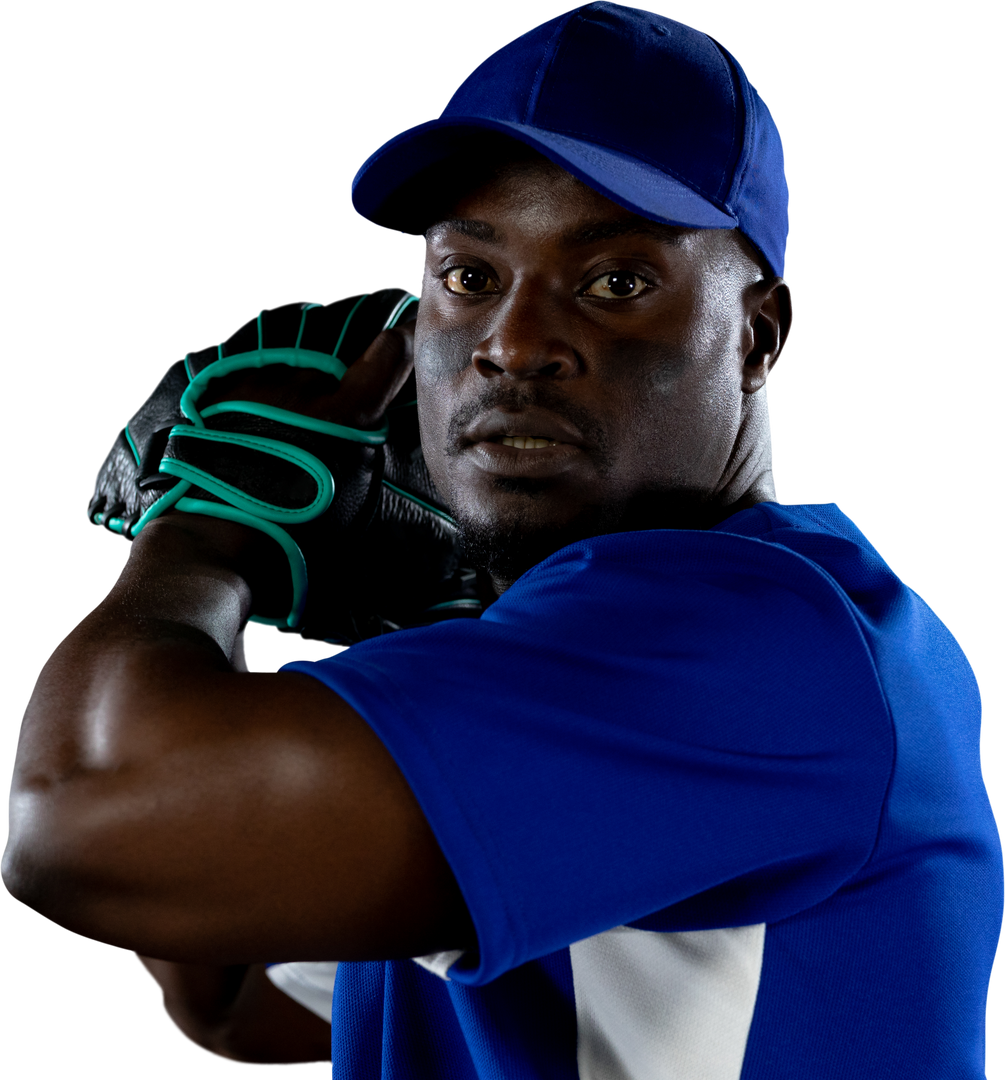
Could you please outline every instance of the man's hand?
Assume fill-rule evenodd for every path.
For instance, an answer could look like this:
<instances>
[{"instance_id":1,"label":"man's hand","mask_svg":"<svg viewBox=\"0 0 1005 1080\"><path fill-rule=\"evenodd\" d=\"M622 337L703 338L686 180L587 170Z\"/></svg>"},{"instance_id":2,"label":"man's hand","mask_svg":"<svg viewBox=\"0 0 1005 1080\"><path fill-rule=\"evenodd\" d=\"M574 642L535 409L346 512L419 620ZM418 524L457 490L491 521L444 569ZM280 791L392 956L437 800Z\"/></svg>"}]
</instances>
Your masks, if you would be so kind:
<instances>
[{"instance_id":1,"label":"man's hand","mask_svg":"<svg viewBox=\"0 0 1005 1080\"><path fill-rule=\"evenodd\" d=\"M141 961L163 989L165 1009L179 1028L197 1044L219 1055L245 1062L278 1063L331 1060L331 1029L329 1024L299 1004L272 984L262 964L226 966L180 964L140 956Z\"/></svg>"},{"instance_id":2,"label":"man's hand","mask_svg":"<svg viewBox=\"0 0 1005 1080\"><path fill-rule=\"evenodd\" d=\"M249 368L211 382L199 405L206 408L228 401L256 402L353 429L365 430L378 427L390 405L411 374L414 321L382 331L340 380L316 370L288 367L281 364L260 368ZM282 550L263 531L238 523L223 525L220 518L168 510L165 515L173 517L176 524L197 533L211 543L219 543L221 552L237 560L235 565L252 590L254 611L278 611L288 604L288 571ZM309 554L316 554L323 536L329 536L328 556L335 559L340 552L330 543L331 523L324 521L313 528L314 537L298 537ZM359 464L362 482L368 486L380 485L382 467L374 474L374 464L370 461ZM376 508L378 493L353 500L356 514L364 514L366 501L371 501L370 512ZM318 581L315 591L322 591L321 581L326 577L325 568L311 559L312 577ZM352 528L353 520L344 511L336 527L345 530ZM365 449L355 456L370 459L376 455ZM336 598L326 595L327 608L338 603Z\"/></svg>"},{"instance_id":3,"label":"man's hand","mask_svg":"<svg viewBox=\"0 0 1005 1080\"><path fill-rule=\"evenodd\" d=\"M254 617L312 637L347 643L403 627L480 612L472 574L459 565L456 528L437 496L421 453L411 368L411 324L417 301L406 292L390 289L324 306L296 304L263 312L220 346L194 353L175 365L119 436L101 470L88 513L93 521L133 539L155 518L173 509L244 522L262 533L260 572L252 575Z\"/></svg>"},{"instance_id":4,"label":"man's hand","mask_svg":"<svg viewBox=\"0 0 1005 1080\"><path fill-rule=\"evenodd\" d=\"M197 401L203 411L223 401L256 401L325 422L335 422L360 431L374 431L380 427L388 409L411 373L414 321L380 331L340 379L322 370L277 364L263 367L247 366L211 381Z\"/></svg>"}]
</instances>

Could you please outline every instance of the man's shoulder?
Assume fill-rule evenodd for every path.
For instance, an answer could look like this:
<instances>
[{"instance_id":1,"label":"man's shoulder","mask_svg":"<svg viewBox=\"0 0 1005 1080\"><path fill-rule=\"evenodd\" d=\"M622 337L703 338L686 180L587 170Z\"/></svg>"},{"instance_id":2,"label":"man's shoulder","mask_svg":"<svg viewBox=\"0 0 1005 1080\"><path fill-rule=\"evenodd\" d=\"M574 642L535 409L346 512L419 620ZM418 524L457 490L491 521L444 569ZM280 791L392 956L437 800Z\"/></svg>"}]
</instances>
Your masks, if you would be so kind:
<instances>
[{"instance_id":1,"label":"man's shoulder","mask_svg":"<svg viewBox=\"0 0 1005 1080\"><path fill-rule=\"evenodd\" d=\"M755 593L768 607L783 594L796 593L820 601L827 596L840 607L848 605L851 593L858 597L867 578L874 589L904 588L894 574L852 522L833 505L793 506L765 503L732 515L710 530L655 529L605 534L583 539L556 552L524 574L491 610L498 618L504 611L546 598L552 606L559 597L613 599L623 602L669 592L679 597L692 585L703 589L717 583L722 601L748 602Z\"/></svg>"},{"instance_id":2,"label":"man's shoulder","mask_svg":"<svg viewBox=\"0 0 1005 1080\"><path fill-rule=\"evenodd\" d=\"M795 551L817 552L822 544L829 545L833 550L855 548L871 558L883 562L880 555L859 528L834 504L782 504L775 502L763 502L735 513L713 527L710 532L746 536L783 546Z\"/></svg>"},{"instance_id":3,"label":"man's shoulder","mask_svg":"<svg viewBox=\"0 0 1005 1080\"><path fill-rule=\"evenodd\" d=\"M744 537L785 550L813 564L858 606L873 606L878 597L888 601L905 589L904 584L856 525L834 504L784 504L765 502L731 516L713 529L715 533Z\"/></svg>"}]
</instances>

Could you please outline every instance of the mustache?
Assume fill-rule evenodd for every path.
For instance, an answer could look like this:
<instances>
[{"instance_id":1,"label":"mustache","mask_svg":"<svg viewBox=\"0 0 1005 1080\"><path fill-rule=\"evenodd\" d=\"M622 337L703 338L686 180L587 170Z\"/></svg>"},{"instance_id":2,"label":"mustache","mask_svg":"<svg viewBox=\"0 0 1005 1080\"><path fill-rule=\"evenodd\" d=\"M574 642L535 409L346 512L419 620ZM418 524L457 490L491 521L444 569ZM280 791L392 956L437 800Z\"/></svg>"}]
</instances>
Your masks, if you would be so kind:
<instances>
[{"instance_id":1,"label":"mustache","mask_svg":"<svg viewBox=\"0 0 1005 1080\"><path fill-rule=\"evenodd\" d=\"M529 381L521 385L509 386L489 385L474 399L460 406L448 422L447 456L458 456L463 450L462 441L465 434L480 416L491 411L511 412L516 414L531 408L544 409L575 426L583 437L588 452L600 468L612 464L609 448L610 440L602 424L586 409L568 400L564 393L551 383Z\"/></svg>"}]
</instances>

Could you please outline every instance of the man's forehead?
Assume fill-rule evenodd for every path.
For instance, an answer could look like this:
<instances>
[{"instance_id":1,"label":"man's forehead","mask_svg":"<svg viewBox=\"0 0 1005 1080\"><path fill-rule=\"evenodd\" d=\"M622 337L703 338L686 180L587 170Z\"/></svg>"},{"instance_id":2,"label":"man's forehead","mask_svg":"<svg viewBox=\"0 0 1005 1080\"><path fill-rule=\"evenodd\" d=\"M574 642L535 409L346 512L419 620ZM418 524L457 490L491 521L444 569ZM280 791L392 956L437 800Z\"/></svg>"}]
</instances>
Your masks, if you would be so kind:
<instances>
[{"instance_id":1,"label":"man's forehead","mask_svg":"<svg viewBox=\"0 0 1005 1080\"><path fill-rule=\"evenodd\" d=\"M593 219L577 223L562 230L557 240L564 246L575 247L589 245L623 237L644 236L666 244L678 245L690 230L683 227L649 220L625 211L626 216ZM489 221L477 218L451 217L435 223L427 230L426 239L432 243L445 240L453 233L488 244L503 244L506 239L505 232Z\"/></svg>"}]
</instances>

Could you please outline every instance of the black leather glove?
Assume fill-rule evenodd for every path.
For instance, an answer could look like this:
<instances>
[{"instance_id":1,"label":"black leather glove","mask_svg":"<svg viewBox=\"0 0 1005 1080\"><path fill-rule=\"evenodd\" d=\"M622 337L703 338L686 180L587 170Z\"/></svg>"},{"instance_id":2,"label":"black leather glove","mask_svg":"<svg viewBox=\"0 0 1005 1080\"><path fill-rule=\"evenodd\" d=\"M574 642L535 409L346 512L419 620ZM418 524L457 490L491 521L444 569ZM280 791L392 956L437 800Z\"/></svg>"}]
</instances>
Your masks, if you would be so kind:
<instances>
[{"instance_id":1,"label":"black leather glove","mask_svg":"<svg viewBox=\"0 0 1005 1080\"><path fill-rule=\"evenodd\" d=\"M273 572L268 588L253 588L253 618L312 637L345 644L402 627L480 613L473 573L458 562L456 529L436 493L421 454L412 377L391 404L381 430L368 431L327 422L291 409L241 399L239 384L259 368L258 380L338 380L381 330L414 318L416 299L399 290L386 290L326 306L290 305L262 313L221 346L189 355L170 369L156 390L119 436L100 473L88 513L92 521L130 538L168 508L234 520L254 527L274 540L285 570Z\"/></svg>"}]
</instances>

